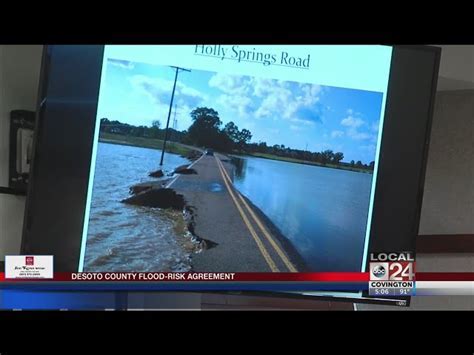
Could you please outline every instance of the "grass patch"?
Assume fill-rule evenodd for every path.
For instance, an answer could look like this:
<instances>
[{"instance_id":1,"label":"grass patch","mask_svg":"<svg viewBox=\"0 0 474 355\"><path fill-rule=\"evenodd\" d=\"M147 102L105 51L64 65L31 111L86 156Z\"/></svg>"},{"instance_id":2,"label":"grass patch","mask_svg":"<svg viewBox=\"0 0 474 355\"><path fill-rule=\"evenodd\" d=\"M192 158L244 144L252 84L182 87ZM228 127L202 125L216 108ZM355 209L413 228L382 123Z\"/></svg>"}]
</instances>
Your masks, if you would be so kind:
<instances>
[{"instance_id":1,"label":"grass patch","mask_svg":"<svg viewBox=\"0 0 474 355\"><path fill-rule=\"evenodd\" d=\"M265 153L248 153L248 155L267 159L296 163L301 164L318 166L322 167L326 167L351 171L358 172L368 173L372 173L372 170L363 168L360 168L343 165L327 164L323 164L316 162L299 159L287 157L283 157L271 154Z\"/></svg>"},{"instance_id":2,"label":"grass patch","mask_svg":"<svg viewBox=\"0 0 474 355\"><path fill-rule=\"evenodd\" d=\"M99 138L100 142L116 144L133 146L147 148L162 150L163 146L163 140L153 138L143 137L139 137L123 135L111 133L101 132ZM192 152L192 149L183 146L177 143L168 141L166 147L166 152L185 156Z\"/></svg>"}]
</instances>

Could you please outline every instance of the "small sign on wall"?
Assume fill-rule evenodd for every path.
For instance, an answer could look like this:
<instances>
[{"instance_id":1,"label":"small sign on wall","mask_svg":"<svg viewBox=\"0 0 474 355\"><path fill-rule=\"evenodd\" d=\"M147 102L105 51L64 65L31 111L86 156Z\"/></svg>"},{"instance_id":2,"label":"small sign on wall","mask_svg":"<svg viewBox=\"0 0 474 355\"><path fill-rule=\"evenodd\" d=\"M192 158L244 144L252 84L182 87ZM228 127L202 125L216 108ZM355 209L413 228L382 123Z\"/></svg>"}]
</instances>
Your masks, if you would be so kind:
<instances>
[{"instance_id":1,"label":"small sign on wall","mask_svg":"<svg viewBox=\"0 0 474 355\"><path fill-rule=\"evenodd\" d=\"M23 110L13 110L10 114L11 119L10 124L10 153L9 176L9 187L13 188L17 190L25 191L28 183L32 155L33 137L35 123L35 112Z\"/></svg>"},{"instance_id":2,"label":"small sign on wall","mask_svg":"<svg viewBox=\"0 0 474 355\"><path fill-rule=\"evenodd\" d=\"M53 279L53 255L5 255L5 279Z\"/></svg>"}]
</instances>

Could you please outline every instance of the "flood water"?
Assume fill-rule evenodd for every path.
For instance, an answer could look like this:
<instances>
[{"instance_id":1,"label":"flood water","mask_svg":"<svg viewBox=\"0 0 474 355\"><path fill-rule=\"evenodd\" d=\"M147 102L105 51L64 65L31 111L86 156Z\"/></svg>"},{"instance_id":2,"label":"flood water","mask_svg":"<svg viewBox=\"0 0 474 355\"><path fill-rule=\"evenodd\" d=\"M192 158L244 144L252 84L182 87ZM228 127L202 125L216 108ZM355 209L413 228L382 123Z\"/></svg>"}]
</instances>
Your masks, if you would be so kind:
<instances>
[{"instance_id":1,"label":"flood water","mask_svg":"<svg viewBox=\"0 0 474 355\"><path fill-rule=\"evenodd\" d=\"M232 158L235 167L234 184L240 192L252 201L268 217L297 250L311 271L360 271L362 261L372 179L372 174L299 164L253 157Z\"/></svg>"},{"instance_id":2,"label":"flood water","mask_svg":"<svg viewBox=\"0 0 474 355\"><path fill-rule=\"evenodd\" d=\"M173 223L162 210L145 207L133 206L119 202L129 196L129 186L154 179L147 176L150 172L158 169L161 154L160 150L104 143L99 143L96 164L84 264L84 271L188 271L190 267L188 256L177 243L173 230ZM183 158L178 155L165 153L163 171L171 171L177 166L189 163L187 159Z\"/></svg>"},{"instance_id":3,"label":"flood water","mask_svg":"<svg viewBox=\"0 0 474 355\"><path fill-rule=\"evenodd\" d=\"M235 166L234 183L237 189L265 214L291 243L301 256L311 271L360 271L362 260L372 178L372 174L354 172L285 162L253 157L240 157L231 159ZM173 222L162 210L124 204L119 201L129 197L130 185L154 179L147 174L159 168L160 150L103 143L99 143L96 165L84 262L84 271L189 271L191 266L189 256L177 242L173 229ZM165 154L163 172L171 171L177 166L189 163L188 159L172 154ZM217 190L222 187L215 185Z\"/></svg>"}]
</instances>

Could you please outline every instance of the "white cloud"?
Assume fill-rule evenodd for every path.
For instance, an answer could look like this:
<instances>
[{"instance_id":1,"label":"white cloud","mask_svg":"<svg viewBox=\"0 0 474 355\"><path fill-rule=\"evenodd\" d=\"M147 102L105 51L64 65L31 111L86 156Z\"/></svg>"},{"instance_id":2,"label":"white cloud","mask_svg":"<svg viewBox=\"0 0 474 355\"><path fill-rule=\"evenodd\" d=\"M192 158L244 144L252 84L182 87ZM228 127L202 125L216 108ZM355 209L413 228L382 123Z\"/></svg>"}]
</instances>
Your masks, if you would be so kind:
<instances>
[{"instance_id":1,"label":"white cloud","mask_svg":"<svg viewBox=\"0 0 474 355\"><path fill-rule=\"evenodd\" d=\"M132 70L130 69L134 69L135 66L133 62L125 60L115 59L108 59L108 64L125 69Z\"/></svg>"},{"instance_id":2,"label":"white cloud","mask_svg":"<svg viewBox=\"0 0 474 355\"><path fill-rule=\"evenodd\" d=\"M286 118L290 118L292 111L297 107L294 107L294 102L291 101L292 97L292 93L289 87L288 83L271 79L259 78L253 78L251 83L253 87L253 95L262 99L259 106L255 112L255 116L259 118L271 116L275 117L276 116Z\"/></svg>"},{"instance_id":3,"label":"white cloud","mask_svg":"<svg viewBox=\"0 0 474 355\"><path fill-rule=\"evenodd\" d=\"M364 132L359 132L357 129L353 128L349 128L346 133L347 133L347 135L353 139L358 140L364 140L372 138L372 135Z\"/></svg>"},{"instance_id":4,"label":"white cloud","mask_svg":"<svg viewBox=\"0 0 474 355\"><path fill-rule=\"evenodd\" d=\"M280 80L278 80L263 78L253 77L249 83L253 88L253 94L258 97L265 97L269 95L273 95L276 94L281 97L285 97L291 94L288 83Z\"/></svg>"},{"instance_id":5,"label":"white cloud","mask_svg":"<svg viewBox=\"0 0 474 355\"><path fill-rule=\"evenodd\" d=\"M319 95L321 92L321 86L317 85L309 84L304 84L300 87L305 94L304 99L305 103L313 103L319 101Z\"/></svg>"},{"instance_id":6,"label":"white cloud","mask_svg":"<svg viewBox=\"0 0 474 355\"><path fill-rule=\"evenodd\" d=\"M310 127L315 125L315 122L313 121L302 119L301 119L294 117L295 118L291 118L290 121L296 123L306 126Z\"/></svg>"},{"instance_id":7,"label":"white cloud","mask_svg":"<svg viewBox=\"0 0 474 355\"><path fill-rule=\"evenodd\" d=\"M211 78L208 83L210 87L216 88L222 91L227 94L238 95L244 95L249 93L249 89L248 85L251 79L248 77L244 76L230 75L222 73L215 73Z\"/></svg>"},{"instance_id":8,"label":"white cloud","mask_svg":"<svg viewBox=\"0 0 474 355\"><path fill-rule=\"evenodd\" d=\"M135 75L130 78L130 81L135 90L149 97L152 102L158 105L169 105L173 86L173 81L159 78L154 78L142 75ZM199 105L208 98L207 96L195 89L187 86L179 81L176 84L174 102L181 107L193 108Z\"/></svg>"},{"instance_id":9,"label":"white cloud","mask_svg":"<svg viewBox=\"0 0 474 355\"><path fill-rule=\"evenodd\" d=\"M222 94L217 98L217 102L221 105L225 107L229 108L237 112L238 112L239 116L243 117L247 116L250 112L252 105L252 101L249 97L243 96L235 96L226 94Z\"/></svg>"},{"instance_id":10,"label":"white cloud","mask_svg":"<svg viewBox=\"0 0 474 355\"><path fill-rule=\"evenodd\" d=\"M332 131L331 136L333 138L339 138L344 136L344 132L339 130L334 130L336 131Z\"/></svg>"},{"instance_id":11,"label":"white cloud","mask_svg":"<svg viewBox=\"0 0 474 355\"><path fill-rule=\"evenodd\" d=\"M168 114L171 95L173 84L173 80L166 80L161 78L151 77L143 75L134 75L129 78L134 91L139 95L143 95L149 99L152 104L149 109L150 114L149 121L156 119L160 119L164 124ZM178 129L184 129L193 123L188 113L197 107L204 104L208 99L207 95L178 81L176 87L174 101L177 108Z\"/></svg>"},{"instance_id":12,"label":"white cloud","mask_svg":"<svg viewBox=\"0 0 474 355\"><path fill-rule=\"evenodd\" d=\"M296 97L294 97L294 93L288 89L288 102L285 103L286 109L284 112L284 118L296 118L298 119L312 122L321 120L321 113L317 105L320 100L320 94L322 93L322 89L319 85L307 84L300 84L299 86L303 94Z\"/></svg>"},{"instance_id":13,"label":"white cloud","mask_svg":"<svg viewBox=\"0 0 474 355\"><path fill-rule=\"evenodd\" d=\"M356 115L358 116L362 114L356 113L351 109L346 112L350 115L340 121L341 125L345 127L345 135L355 140L366 140L370 139L374 140L373 128L373 124L369 126L366 121L358 117L353 117ZM337 135L340 133L334 133Z\"/></svg>"},{"instance_id":14,"label":"white cloud","mask_svg":"<svg viewBox=\"0 0 474 355\"><path fill-rule=\"evenodd\" d=\"M319 96L322 92L322 88L318 85L306 84L299 84L287 82L280 80L243 76L236 76L220 73L215 73L209 81L209 85L222 91L223 93L218 100L220 104L230 108L242 116L251 115L256 118L260 118L287 119L293 122L308 122L309 125L321 120L321 115L319 107L317 105L320 99ZM296 95L298 91L300 95Z\"/></svg>"},{"instance_id":15,"label":"white cloud","mask_svg":"<svg viewBox=\"0 0 474 355\"><path fill-rule=\"evenodd\" d=\"M361 126L366 123L362 120L363 119L352 117L354 116L349 116L341 120L341 125L348 127L356 128Z\"/></svg>"},{"instance_id":16,"label":"white cloud","mask_svg":"<svg viewBox=\"0 0 474 355\"><path fill-rule=\"evenodd\" d=\"M294 125L290 125L290 129L294 131L299 131L303 130L303 127Z\"/></svg>"},{"instance_id":17,"label":"white cloud","mask_svg":"<svg viewBox=\"0 0 474 355\"><path fill-rule=\"evenodd\" d=\"M288 100L283 93L268 94L262 101L255 113L256 118L260 118L269 116L273 116L276 112L280 112L281 115L286 117L285 111L287 108L286 104Z\"/></svg>"},{"instance_id":18,"label":"white cloud","mask_svg":"<svg viewBox=\"0 0 474 355\"><path fill-rule=\"evenodd\" d=\"M251 80L249 77L245 76L230 75L222 73L216 73L209 80L209 86L216 88L223 92L216 101L223 106L237 112L241 117L245 117L251 113L253 106L253 102L251 98L250 82Z\"/></svg>"}]
</instances>

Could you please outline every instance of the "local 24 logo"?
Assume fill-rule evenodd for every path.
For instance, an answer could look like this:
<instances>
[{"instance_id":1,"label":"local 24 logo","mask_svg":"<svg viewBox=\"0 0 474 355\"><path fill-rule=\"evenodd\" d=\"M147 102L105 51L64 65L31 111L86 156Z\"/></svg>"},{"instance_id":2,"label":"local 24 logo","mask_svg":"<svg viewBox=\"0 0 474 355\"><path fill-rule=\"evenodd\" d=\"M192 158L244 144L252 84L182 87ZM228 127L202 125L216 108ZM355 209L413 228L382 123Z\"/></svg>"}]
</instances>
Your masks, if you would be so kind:
<instances>
[{"instance_id":1,"label":"local 24 logo","mask_svg":"<svg viewBox=\"0 0 474 355\"><path fill-rule=\"evenodd\" d=\"M372 253L370 256L370 281L414 281L415 277L415 269L414 271L415 264L413 255L410 253Z\"/></svg>"}]
</instances>

